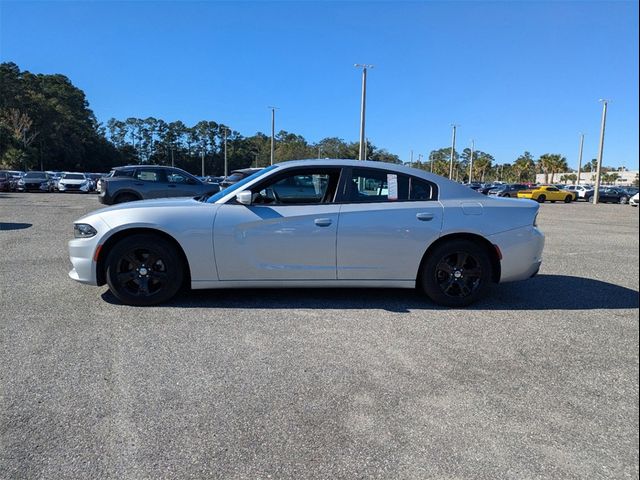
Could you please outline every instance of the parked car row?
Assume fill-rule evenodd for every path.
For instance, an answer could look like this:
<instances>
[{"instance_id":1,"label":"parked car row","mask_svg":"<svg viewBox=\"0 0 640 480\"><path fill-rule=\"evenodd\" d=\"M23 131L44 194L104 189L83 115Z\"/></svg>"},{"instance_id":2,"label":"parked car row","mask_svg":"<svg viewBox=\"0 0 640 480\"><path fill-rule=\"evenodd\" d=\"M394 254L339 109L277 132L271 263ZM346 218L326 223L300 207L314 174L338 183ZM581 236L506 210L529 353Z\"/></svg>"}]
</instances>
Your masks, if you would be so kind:
<instances>
[{"instance_id":1,"label":"parked car row","mask_svg":"<svg viewBox=\"0 0 640 480\"><path fill-rule=\"evenodd\" d=\"M509 184L498 182L489 184L473 183L465 185L477 192L492 196L520 198L528 198L543 203L547 201L553 202L560 201L567 203L574 201L583 200L589 202L593 201L594 191L594 185L566 185L562 184L546 185L538 185L522 183ZM614 187L604 186L599 189L599 201L603 203L619 203L623 204L630 203L632 198L638 193L638 187Z\"/></svg>"},{"instance_id":2,"label":"parked car row","mask_svg":"<svg viewBox=\"0 0 640 480\"><path fill-rule=\"evenodd\" d=\"M5 170L0 172L0 191L18 191L23 192L30 191L53 192L80 192L87 193L96 191L96 183L104 174L95 173L63 172L31 171L26 172Z\"/></svg>"}]
</instances>

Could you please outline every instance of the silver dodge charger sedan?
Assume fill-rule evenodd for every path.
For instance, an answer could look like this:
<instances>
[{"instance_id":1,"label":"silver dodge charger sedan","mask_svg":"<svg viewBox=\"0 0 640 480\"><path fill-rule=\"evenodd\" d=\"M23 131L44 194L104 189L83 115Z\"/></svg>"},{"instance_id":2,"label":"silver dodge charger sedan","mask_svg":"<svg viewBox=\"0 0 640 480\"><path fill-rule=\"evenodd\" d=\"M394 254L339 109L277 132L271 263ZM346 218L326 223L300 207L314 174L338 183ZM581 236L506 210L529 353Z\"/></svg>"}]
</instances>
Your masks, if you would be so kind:
<instances>
[{"instance_id":1,"label":"silver dodge charger sedan","mask_svg":"<svg viewBox=\"0 0 640 480\"><path fill-rule=\"evenodd\" d=\"M483 297L491 283L523 280L534 276L540 268L544 237L535 224L539 206L535 201L486 197L464 186L424 171L388 163L346 160L300 160L270 166L213 195L190 198L160 199L127 203L99 210L74 222L74 239L69 242L72 279L91 285L107 285L118 299L128 305L153 305L172 299L184 284L194 289L254 287L375 287L419 288L435 303L452 307L466 306Z\"/></svg>"}]
</instances>

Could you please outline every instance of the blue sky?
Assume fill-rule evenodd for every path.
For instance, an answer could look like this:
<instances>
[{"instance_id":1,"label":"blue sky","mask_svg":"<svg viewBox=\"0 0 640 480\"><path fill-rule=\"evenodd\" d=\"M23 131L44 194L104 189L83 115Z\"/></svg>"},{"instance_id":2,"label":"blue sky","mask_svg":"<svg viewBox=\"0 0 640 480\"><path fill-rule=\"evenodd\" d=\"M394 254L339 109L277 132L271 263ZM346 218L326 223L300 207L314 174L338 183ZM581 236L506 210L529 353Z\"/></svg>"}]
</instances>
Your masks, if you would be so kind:
<instances>
[{"instance_id":1,"label":"blue sky","mask_svg":"<svg viewBox=\"0 0 640 480\"><path fill-rule=\"evenodd\" d=\"M332 135L352 141L358 140L361 76L354 63L375 64L368 77L367 137L375 144L408 159L410 150L427 155L431 150L450 145L450 123L458 123L458 148L466 146L475 138L476 148L493 154L499 163L511 162L526 149L533 154L562 153L576 167L580 132L585 132L585 160L597 156L601 109L598 98L610 98L604 164L638 169L638 2L195 2L163 1L108 2L0 1L0 59L37 73L63 73L84 91L98 119L154 116L169 121L180 119L189 125L203 119L221 121L245 135L270 131L269 105L279 106L276 128L301 134L311 142Z\"/></svg>"}]
</instances>

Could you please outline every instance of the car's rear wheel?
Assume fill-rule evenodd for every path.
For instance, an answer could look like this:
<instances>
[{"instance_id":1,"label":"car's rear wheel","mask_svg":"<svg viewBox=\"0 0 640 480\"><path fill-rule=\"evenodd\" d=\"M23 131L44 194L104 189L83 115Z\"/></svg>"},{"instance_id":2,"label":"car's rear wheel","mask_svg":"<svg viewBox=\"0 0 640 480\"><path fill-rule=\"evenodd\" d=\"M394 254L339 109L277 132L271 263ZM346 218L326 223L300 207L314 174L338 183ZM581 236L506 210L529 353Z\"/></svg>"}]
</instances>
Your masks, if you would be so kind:
<instances>
[{"instance_id":1,"label":"car's rear wheel","mask_svg":"<svg viewBox=\"0 0 640 480\"><path fill-rule=\"evenodd\" d=\"M567 195L564 200L565 203L571 203L573 199L574 198L570 195Z\"/></svg>"},{"instance_id":2,"label":"car's rear wheel","mask_svg":"<svg viewBox=\"0 0 640 480\"><path fill-rule=\"evenodd\" d=\"M622 204L626 204L628 202L628 198L629 197L624 196L620 197L619 203Z\"/></svg>"},{"instance_id":3,"label":"car's rear wheel","mask_svg":"<svg viewBox=\"0 0 640 480\"><path fill-rule=\"evenodd\" d=\"M438 304L451 307L463 307L473 303L485 295L492 279L492 268L488 253L484 247L471 241L461 239L444 243L431 252L423 265L421 273L421 285L424 292L432 301Z\"/></svg>"},{"instance_id":4,"label":"car's rear wheel","mask_svg":"<svg viewBox=\"0 0 640 480\"><path fill-rule=\"evenodd\" d=\"M134 201L139 200L139 198L132 194L126 193L122 193L124 194L120 194L115 198L114 203L116 204Z\"/></svg>"},{"instance_id":5,"label":"car's rear wheel","mask_svg":"<svg viewBox=\"0 0 640 480\"><path fill-rule=\"evenodd\" d=\"M506 193L505 195L504 193L504 197L509 198L511 197L510 194Z\"/></svg>"},{"instance_id":6,"label":"car's rear wheel","mask_svg":"<svg viewBox=\"0 0 640 480\"><path fill-rule=\"evenodd\" d=\"M537 199L538 202L541 203L545 203L546 199L546 196L544 195L539 195Z\"/></svg>"},{"instance_id":7,"label":"car's rear wheel","mask_svg":"<svg viewBox=\"0 0 640 480\"><path fill-rule=\"evenodd\" d=\"M159 304L168 300L176 294L182 285L184 276L182 261L174 246L160 236L146 234L137 234L120 240L111 250L106 261L106 279L111 292L121 301L125 304L138 306Z\"/></svg>"}]
</instances>

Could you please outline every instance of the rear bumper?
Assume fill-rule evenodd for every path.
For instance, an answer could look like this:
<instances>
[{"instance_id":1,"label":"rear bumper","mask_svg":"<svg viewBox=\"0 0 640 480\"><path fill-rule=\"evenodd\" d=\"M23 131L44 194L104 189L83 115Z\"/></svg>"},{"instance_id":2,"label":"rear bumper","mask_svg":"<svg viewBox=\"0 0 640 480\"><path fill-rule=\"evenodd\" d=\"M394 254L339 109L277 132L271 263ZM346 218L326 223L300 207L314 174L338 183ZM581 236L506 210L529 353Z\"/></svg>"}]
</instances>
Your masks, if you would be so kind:
<instances>
[{"instance_id":1,"label":"rear bumper","mask_svg":"<svg viewBox=\"0 0 640 480\"><path fill-rule=\"evenodd\" d=\"M492 243L498 245L502 254L500 283L529 279L537 273L541 267L542 259L542 254L545 240L544 235L537 227L531 226L516 229L487 237Z\"/></svg>"}]
</instances>

